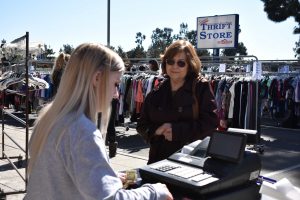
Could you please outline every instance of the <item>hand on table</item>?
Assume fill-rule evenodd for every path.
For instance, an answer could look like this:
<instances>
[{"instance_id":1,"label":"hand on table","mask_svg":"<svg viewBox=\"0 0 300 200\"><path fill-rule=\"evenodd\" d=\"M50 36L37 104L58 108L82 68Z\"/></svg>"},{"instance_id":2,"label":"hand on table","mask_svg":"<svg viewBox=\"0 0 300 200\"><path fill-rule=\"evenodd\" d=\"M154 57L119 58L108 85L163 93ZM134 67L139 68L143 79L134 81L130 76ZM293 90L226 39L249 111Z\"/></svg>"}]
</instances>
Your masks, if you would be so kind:
<instances>
[{"instance_id":1,"label":"hand on table","mask_svg":"<svg viewBox=\"0 0 300 200\"><path fill-rule=\"evenodd\" d=\"M118 176L121 180L123 184L126 182L127 177L126 173L120 172L118 172L117 176L118 174Z\"/></svg>"},{"instance_id":2,"label":"hand on table","mask_svg":"<svg viewBox=\"0 0 300 200\"><path fill-rule=\"evenodd\" d=\"M153 185L160 187L161 188L162 188L163 191L166 195L166 200L173 200L174 199L172 194L170 192L165 184L159 183L157 183Z\"/></svg>"}]
</instances>

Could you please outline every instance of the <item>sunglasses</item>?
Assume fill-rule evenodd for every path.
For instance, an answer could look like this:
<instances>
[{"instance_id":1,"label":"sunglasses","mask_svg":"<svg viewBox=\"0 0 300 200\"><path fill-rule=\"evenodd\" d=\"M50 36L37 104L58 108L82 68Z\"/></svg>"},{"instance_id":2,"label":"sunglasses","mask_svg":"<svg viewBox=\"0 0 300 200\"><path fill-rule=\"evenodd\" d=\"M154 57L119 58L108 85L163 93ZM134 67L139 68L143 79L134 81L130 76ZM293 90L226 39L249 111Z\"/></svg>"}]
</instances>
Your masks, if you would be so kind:
<instances>
[{"instance_id":1,"label":"sunglasses","mask_svg":"<svg viewBox=\"0 0 300 200\"><path fill-rule=\"evenodd\" d=\"M184 60L178 60L176 63L178 66L182 68L185 67L186 63ZM173 59L166 59L166 63L169 65L174 65L175 64L175 60Z\"/></svg>"}]
</instances>

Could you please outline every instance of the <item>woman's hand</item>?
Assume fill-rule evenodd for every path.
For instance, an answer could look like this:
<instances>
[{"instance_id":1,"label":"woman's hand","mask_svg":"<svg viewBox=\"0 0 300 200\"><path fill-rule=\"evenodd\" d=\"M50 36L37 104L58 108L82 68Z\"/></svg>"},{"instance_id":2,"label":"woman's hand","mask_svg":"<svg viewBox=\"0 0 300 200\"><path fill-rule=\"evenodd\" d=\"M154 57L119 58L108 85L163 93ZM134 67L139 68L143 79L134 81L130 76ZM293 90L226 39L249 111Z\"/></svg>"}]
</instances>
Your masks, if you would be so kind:
<instances>
[{"instance_id":1,"label":"woman's hand","mask_svg":"<svg viewBox=\"0 0 300 200\"><path fill-rule=\"evenodd\" d=\"M158 135L164 135L165 139L169 141L172 141L172 124L170 123L166 123L162 124L156 131L155 134Z\"/></svg>"},{"instance_id":2,"label":"woman's hand","mask_svg":"<svg viewBox=\"0 0 300 200\"><path fill-rule=\"evenodd\" d=\"M163 136L164 135L166 140L171 141L172 141L172 128L168 128L164 130L166 131L163 132Z\"/></svg>"},{"instance_id":3,"label":"woman's hand","mask_svg":"<svg viewBox=\"0 0 300 200\"><path fill-rule=\"evenodd\" d=\"M174 199L172 194L170 192L165 184L160 183L157 183L153 185L162 189L166 196L166 200L173 200Z\"/></svg>"},{"instance_id":4,"label":"woman's hand","mask_svg":"<svg viewBox=\"0 0 300 200\"><path fill-rule=\"evenodd\" d=\"M119 172L117 175L118 175L118 176L121 180L123 184L126 182L127 177L126 173Z\"/></svg>"}]
</instances>

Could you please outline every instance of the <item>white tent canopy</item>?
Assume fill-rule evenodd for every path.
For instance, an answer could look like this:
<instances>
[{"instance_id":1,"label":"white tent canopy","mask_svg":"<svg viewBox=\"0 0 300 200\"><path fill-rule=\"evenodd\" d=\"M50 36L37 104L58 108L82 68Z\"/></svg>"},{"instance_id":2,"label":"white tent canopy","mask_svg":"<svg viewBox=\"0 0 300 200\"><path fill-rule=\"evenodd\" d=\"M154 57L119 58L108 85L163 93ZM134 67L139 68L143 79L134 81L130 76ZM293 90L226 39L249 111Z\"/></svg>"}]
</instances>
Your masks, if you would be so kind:
<instances>
[{"instance_id":1,"label":"white tent canopy","mask_svg":"<svg viewBox=\"0 0 300 200\"><path fill-rule=\"evenodd\" d=\"M24 44L18 43L10 43L3 45L2 50L5 53L22 52L24 52L25 54L26 49L26 45L24 41ZM43 42L30 42L29 45L29 53L34 54L38 54L44 51L45 50Z\"/></svg>"}]
</instances>

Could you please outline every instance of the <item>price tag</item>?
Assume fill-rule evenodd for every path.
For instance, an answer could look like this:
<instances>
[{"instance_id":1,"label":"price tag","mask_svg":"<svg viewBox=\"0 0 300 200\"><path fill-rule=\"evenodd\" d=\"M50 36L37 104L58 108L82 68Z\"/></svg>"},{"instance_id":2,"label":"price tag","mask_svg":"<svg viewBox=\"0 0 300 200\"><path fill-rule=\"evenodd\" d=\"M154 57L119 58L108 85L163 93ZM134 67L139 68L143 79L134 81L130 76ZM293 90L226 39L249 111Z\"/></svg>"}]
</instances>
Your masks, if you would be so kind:
<instances>
[{"instance_id":1,"label":"price tag","mask_svg":"<svg viewBox=\"0 0 300 200\"><path fill-rule=\"evenodd\" d=\"M253 71L252 78L254 78L256 80L260 80L262 77L262 67L261 62L253 62Z\"/></svg>"},{"instance_id":2,"label":"price tag","mask_svg":"<svg viewBox=\"0 0 300 200\"><path fill-rule=\"evenodd\" d=\"M289 66L287 65L285 65L283 69L284 74L285 73L289 73Z\"/></svg>"},{"instance_id":3,"label":"price tag","mask_svg":"<svg viewBox=\"0 0 300 200\"><path fill-rule=\"evenodd\" d=\"M250 72L250 65L247 65L246 68L246 72Z\"/></svg>"},{"instance_id":4,"label":"price tag","mask_svg":"<svg viewBox=\"0 0 300 200\"><path fill-rule=\"evenodd\" d=\"M220 64L219 67L219 72L225 72L226 70L226 64Z\"/></svg>"}]
</instances>

